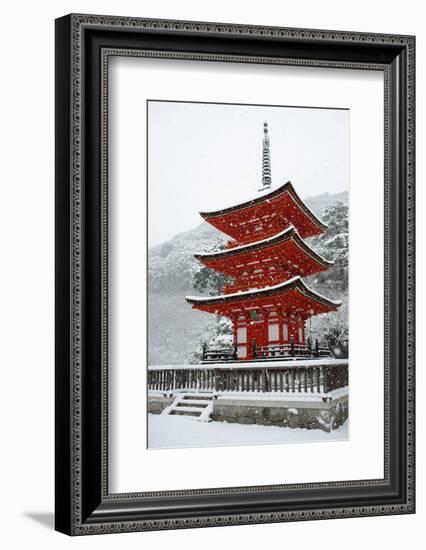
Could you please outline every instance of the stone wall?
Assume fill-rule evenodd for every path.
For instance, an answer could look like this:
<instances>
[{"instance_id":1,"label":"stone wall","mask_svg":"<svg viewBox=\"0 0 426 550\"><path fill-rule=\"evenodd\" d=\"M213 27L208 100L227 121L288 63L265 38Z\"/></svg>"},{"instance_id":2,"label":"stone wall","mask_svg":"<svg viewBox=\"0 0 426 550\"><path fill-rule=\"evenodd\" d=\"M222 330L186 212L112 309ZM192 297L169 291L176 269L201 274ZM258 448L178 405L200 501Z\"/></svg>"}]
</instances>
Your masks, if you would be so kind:
<instances>
[{"instance_id":1,"label":"stone wall","mask_svg":"<svg viewBox=\"0 0 426 550\"><path fill-rule=\"evenodd\" d=\"M294 428L319 429L328 432L336 429L343 424L348 417L348 395L327 401L316 401L312 402L304 401L288 401L282 400L272 401L252 400L248 398L243 400L223 397L214 400L213 411L211 419L215 421L225 421L229 423L270 425Z\"/></svg>"},{"instance_id":2,"label":"stone wall","mask_svg":"<svg viewBox=\"0 0 426 550\"><path fill-rule=\"evenodd\" d=\"M210 420L231 423L269 425L294 428L319 429L328 432L336 429L343 424L348 417L348 394L322 401L317 398L311 401L280 398L275 399L250 399L250 396L237 398L230 396L219 396L213 400L213 410ZM176 396L169 396L150 394L148 398L148 413L159 414L172 403Z\"/></svg>"},{"instance_id":3,"label":"stone wall","mask_svg":"<svg viewBox=\"0 0 426 550\"><path fill-rule=\"evenodd\" d=\"M148 413L155 414L159 414L175 400L175 396L170 397L166 397L162 395L149 395L148 398L147 405Z\"/></svg>"}]
</instances>

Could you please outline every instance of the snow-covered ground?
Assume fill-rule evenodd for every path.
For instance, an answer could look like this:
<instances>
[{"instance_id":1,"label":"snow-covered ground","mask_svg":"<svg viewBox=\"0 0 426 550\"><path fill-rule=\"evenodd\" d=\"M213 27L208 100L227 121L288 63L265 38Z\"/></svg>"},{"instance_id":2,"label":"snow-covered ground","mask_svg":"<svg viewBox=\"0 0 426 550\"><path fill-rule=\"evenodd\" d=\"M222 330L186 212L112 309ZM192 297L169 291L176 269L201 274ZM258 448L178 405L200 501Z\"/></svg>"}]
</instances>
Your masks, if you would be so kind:
<instances>
[{"instance_id":1,"label":"snow-covered ground","mask_svg":"<svg viewBox=\"0 0 426 550\"><path fill-rule=\"evenodd\" d=\"M298 428L285 428L274 426L246 425L217 422L204 423L190 417L148 414L148 448L172 448L195 447L241 445L306 442L325 441L335 441L348 439L348 421L338 429L328 433L318 430L310 430Z\"/></svg>"}]
</instances>

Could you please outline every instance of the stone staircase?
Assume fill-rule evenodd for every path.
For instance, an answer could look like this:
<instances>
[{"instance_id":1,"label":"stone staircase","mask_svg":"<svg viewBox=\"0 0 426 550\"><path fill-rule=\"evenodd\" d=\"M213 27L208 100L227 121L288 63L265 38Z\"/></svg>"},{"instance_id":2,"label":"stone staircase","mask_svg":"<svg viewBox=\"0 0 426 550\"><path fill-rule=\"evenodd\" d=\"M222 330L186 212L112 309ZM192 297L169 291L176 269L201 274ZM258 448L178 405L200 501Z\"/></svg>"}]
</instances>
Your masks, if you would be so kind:
<instances>
[{"instance_id":1,"label":"stone staircase","mask_svg":"<svg viewBox=\"0 0 426 550\"><path fill-rule=\"evenodd\" d=\"M193 417L197 420L206 422L210 420L210 415L213 409L213 392L189 392L177 395L173 403L163 410L162 415L174 415L189 416Z\"/></svg>"}]
</instances>

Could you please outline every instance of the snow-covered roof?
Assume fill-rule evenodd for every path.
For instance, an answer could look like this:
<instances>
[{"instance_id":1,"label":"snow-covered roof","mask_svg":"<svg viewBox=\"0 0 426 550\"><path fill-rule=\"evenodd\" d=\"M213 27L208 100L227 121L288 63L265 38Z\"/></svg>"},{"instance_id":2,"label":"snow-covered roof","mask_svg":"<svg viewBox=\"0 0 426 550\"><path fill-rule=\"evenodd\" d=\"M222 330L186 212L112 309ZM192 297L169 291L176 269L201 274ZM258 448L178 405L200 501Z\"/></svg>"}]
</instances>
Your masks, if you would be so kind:
<instances>
[{"instance_id":1,"label":"snow-covered roof","mask_svg":"<svg viewBox=\"0 0 426 550\"><path fill-rule=\"evenodd\" d=\"M221 212L235 208L250 203L254 200L266 197L271 194L290 182L285 182L285 184L278 185L273 185L270 187L258 190L257 191L253 188L247 192L243 198L242 202L235 205L228 204L224 204L220 207L217 206L214 210L203 210L202 214L210 215L214 215L216 213Z\"/></svg>"},{"instance_id":2,"label":"snow-covered roof","mask_svg":"<svg viewBox=\"0 0 426 550\"><path fill-rule=\"evenodd\" d=\"M212 218L250 207L264 202L268 202L272 199L286 192L290 193L299 205L317 225L325 229L327 228L327 225L319 219L313 211L304 203L295 190L291 182L287 181L286 183L278 187L259 192L256 196L248 200L238 204L224 207L220 209L216 209L215 211L204 211L200 212L201 216L206 219Z\"/></svg>"},{"instance_id":3,"label":"snow-covered roof","mask_svg":"<svg viewBox=\"0 0 426 550\"><path fill-rule=\"evenodd\" d=\"M307 293L312 298L321 301L330 306L337 307L341 305L342 301L333 301L318 293L309 288L299 276L296 276L286 281L278 284L277 285L267 286L260 289L256 288L245 291L221 295L203 297L191 296L186 296L185 299L190 303L197 303L206 305L231 301L234 299L243 299L247 297L262 297L263 295L267 296L284 290L296 288Z\"/></svg>"},{"instance_id":4,"label":"snow-covered roof","mask_svg":"<svg viewBox=\"0 0 426 550\"><path fill-rule=\"evenodd\" d=\"M320 263L331 266L335 263L324 258L314 250L303 240L295 227L292 225L286 229L276 234L264 239L247 244L219 251L198 254L194 255L196 259L217 259L243 253L249 250L255 250L277 244L288 237L294 236L295 237L294 241L310 255Z\"/></svg>"},{"instance_id":5,"label":"snow-covered roof","mask_svg":"<svg viewBox=\"0 0 426 550\"><path fill-rule=\"evenodd\" d=\"M265 243L269 243L273 240L292 233L293 231L297 231L293 225L290 225L289 227L282 231L274 235L267 238L263 239L247 244L242 245L240 246L222 250L197 254L196 257L210 257L226 255L230 253L233 253L246 250L251 248Z\"/></svg>"}]
</instances>

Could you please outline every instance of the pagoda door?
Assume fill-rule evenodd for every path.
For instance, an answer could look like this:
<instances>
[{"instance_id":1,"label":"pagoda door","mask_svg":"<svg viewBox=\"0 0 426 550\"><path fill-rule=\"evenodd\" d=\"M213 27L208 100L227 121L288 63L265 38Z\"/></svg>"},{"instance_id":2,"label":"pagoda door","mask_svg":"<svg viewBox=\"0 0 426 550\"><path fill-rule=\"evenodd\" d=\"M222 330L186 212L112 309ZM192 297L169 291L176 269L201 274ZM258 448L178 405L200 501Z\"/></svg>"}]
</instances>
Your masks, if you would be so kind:
<instances>
[{"instance_id":1,"label":"pagoda door","mask_svg":"<svg viewBox=\"0 0 426 550\"><path fill-rule=\"evenodd\" d=\"M240 316L237 320L235 325L235 344L237 348L237 355L238 359L247 359L249 345L248 338L247 321L244 316Z\"/></svg>"},{"instance_id":2,"label":"pagoda door","mask_svg":"<svg viewBox=\"0 0 426 550\"><path fill-rule=\"evenodd\" d=\"M280 342L280 327L278 314L275 312L271 312L268 317L268 322L267 326L268 334L267 333L268 341L268 346L277 346Z\"/></svg>"},{"instance_id":3,"label":"pagoda door","mask_svg":"<svg viewBox=\"0 0 426 550\"><path fill-rule=\"evenodd\" d=\"M266 346L268 343L267 320L264 317L262 313L252 316L249 327L249 343L248 356L253 359L253 351L254 343L257 347L262 346Z\"/></svg>"}]
</instances>

